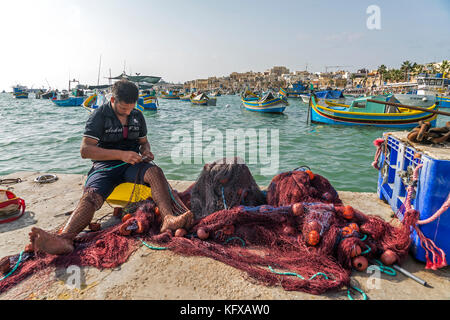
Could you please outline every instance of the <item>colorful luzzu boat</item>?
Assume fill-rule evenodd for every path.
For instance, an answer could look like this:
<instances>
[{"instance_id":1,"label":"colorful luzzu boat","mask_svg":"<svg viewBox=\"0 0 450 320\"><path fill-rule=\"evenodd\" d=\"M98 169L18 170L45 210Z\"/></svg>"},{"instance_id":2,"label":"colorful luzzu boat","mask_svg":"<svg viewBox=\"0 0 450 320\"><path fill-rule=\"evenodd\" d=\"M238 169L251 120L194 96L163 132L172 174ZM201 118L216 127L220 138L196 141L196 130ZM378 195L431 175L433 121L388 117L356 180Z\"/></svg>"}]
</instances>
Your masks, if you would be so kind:
<instances>
[{"instance_id":1,"label":"colorful luzzu boat","mask_svg":"<svg viewBox=\"0 0 450 320\"><path fill-rule=\"evenodd\" d=\"M257 96L248 92L245 93L241 98L242 103L246 110L257 112L270 113L283 113L286 108L289 104L285 95L280 92L279 97L275 97L271 92L266 93L264 96L260 97Z\"/></svg>"},{"instance_id":2,"label":"colorful luzzu boat","mask_svg":"<svg viewBox=\"0 0 450 320\"><path fill-rule=\"evenodd\" d=\"M312 94L309 104L308 116L312 122L339 125L359 125L383 127L408 128L413 128L417 126L419 121L430 121L432 126L436 126L436 121L437 115L431 112L421 111L417 111L403 108L399 109L395 107L374 102L366 101L369 100L376 100L381 102L398 103L398 101L391 95L386 96L384 95L368 97L364 97L355 99L350 106L336 103L331 103L335 105L331 107L328 101L328 107L319 105L317 97ZM432 111L437 109L437 105L425 109Z\"/></svg>"},{"instance_id":3,"label":"colorful luzzu boat","mask_svg":"<svg viewBox=\"0 0 450 320\"><path fill-rule=\"evenodd\" d=\"M207 106L208 104L209 99L210 99L206 94L202 93L197 95L190 100L193 105L198 105Z\"/></svg>"},{"instance_id":4,"label":"colorful luzzu boat","mask_svg":"<svg viewBox=\"0 0 450 320\"><path fill-rule=\"evenodd\" d=\"M438 96L436 98L437 103L438 101L439 108L450 108L450 97Z\"/></svg>"},{"instance_id":5,"label":"colorful luzzu boat","mask_svg":"<svg viewBox=\"0 0 450 320\"><path fill-rule=\"evenodd\" d=\"M83 107L90 112L94 111L96 109L107 102L107 100L104 94L99 93L95 93L87 98L82 104Z\"/></svg>"},{"instance_id":6,"label":"colorful luzzu boat","mask_svg":"<svg viewBox=\"0 0 450 320\"><path fill-rule=\"evenodd\" d=\"M144 93L140 95L139 96L138 102L137 104L137 108L142 111L145 110L157 110L158 105L158 101L155 95L153 95L149 93Z\"/></svg>"},{"instance_id":7,"label":"colorful luzzu boat","mask_svg":"<svg viewBox=\"0 0 450 320\"><path fill-rule=\"evenodd\" d=\"M180 98L180 97L177 92L175 92L169 91L169 93L163 92L161 94L161 98L164 99L179 100Z\"/></svg>"}]
</instances>

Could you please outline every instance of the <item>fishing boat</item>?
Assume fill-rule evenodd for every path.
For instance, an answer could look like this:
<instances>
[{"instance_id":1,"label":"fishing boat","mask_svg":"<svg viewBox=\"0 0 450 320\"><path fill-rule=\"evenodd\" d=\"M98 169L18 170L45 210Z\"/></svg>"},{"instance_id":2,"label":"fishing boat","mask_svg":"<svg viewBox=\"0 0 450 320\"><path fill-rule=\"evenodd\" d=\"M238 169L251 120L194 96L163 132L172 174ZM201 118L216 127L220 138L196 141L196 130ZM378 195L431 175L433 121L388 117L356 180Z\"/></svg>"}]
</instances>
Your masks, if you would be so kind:
<instances>
[{"instance_id":1,"label":"fishing boat","mask_svg":"<svg viewBox=\"0 0 450 320\"><path fill-rule=\"evenodd\" d=\"M328 101L328 107L320 105L316 96L312 95L309 102L308 117L311 122L339 125L361 125L381 127L409 128L417 126L419 121L430 121L432 126L436 125L437 114L433 113L437 108L436 104L427 108L422 108L424 111L415 110L393 106L392 104L398 104L398 100L392 95L384 95L363 97L355 99L350 106L339 103Z\"/></svg>"},{"instance_id":2,"label":"fishing boat","mask_svg":"<svg viewBox=\"0 0 450 320\"><path fill-rule=\"evenodd\" d=\"M53 103L60 107L74 107L81 106L85 100L86 98L84 94L84 91L79 89L75 89L71 96L65 89L58 98L56 95L52 100Z\"/></svg>"},{"instance_id":3,"label":"fishing boat","mask_svg":"<svg viewBox=\"0 0 450 320\"><path fill-rule=\"evenodd\" d=\"M29 95L28 89L26 86L18 85L13 87L13 96L17 99L27 99Z\"/></svg>"},{"instance_id":4,"label":"fishing boat","mask_svg":"<svg viewBox=\"0 0 450 320\"><path fill-rule=\"evenodd\" d=\"M281 89L278 97L275 97L272 92L268 92L261 96L255 94L247 91L242 95L241 99L242 103L246 110L257 112L270 113L283 113L289 104L287 100L286 94L285 90Z\"/></svg>"},{"instance_id":5,"label":"fishing boat","mask_svg":"<svg viewBox=\"0 0 450 320\"><path fill-rule=\"evenodd\" d=\"M136 108L142 111L147 110L157 110L158 106L159 106L158 101L158 100L154 91L146 90L144 90L139 96L138 102Z\"/></svg>"},{"instance_id":6,"label":"fishing boat","mask_svg":"<svg viewBox=\"0 0 450 320\"><path fill-rule=\"evenodd\" d=\"M160 97L163 99L178 100L180 99L180 96L179 96L177 91L169 91L168 93L166 92L162 92Z\"/></svg>"},{"instance_id":7,"label":"fishing boat","mask_svg":"<svg viewBox=\"0 0 450 320\"><path fill-rule=\"evenodd\" d=\"M180 100L183 101L191 101L191 99L195 97L195 93L187 93L187 94L180 96Z\"/></svg>"},{"instance_id":8,"label":"fishing boat","mask_svg":"<svg viewBox=\"0 0 450 320\"><path fill-rule=\"evenodd\" d=\"M345 101L345 97L342 91L338 90L325 90L321 91L315 92L315 96L319 99L324 99L337 101L341 101L341 102ZM301 94L300 97L301 97L303 102L305 103L309 103L309 101L311 94L309 93L307 94Z\"/></svg>"},{"instance_id":9,"label":"fishing boat","mask_svg":"<svg viewBox=\"0 0 450 320\"><path fill-rule=\"evenodd\" d=\"M106 103L107 101L106 95L102 92L96 92L88 97L82 104L82 106L90 112L94 111L96 109Z\"/></svg>"},{"instance_id":10,"label":"fishing boat","mask_svg":"<svg viewBox=\"0 0 450 320\"><path fill-rule=\"evenodd\" d=\"M293 83L291 88L288 88L287 92L287 96L290 98L301 98L302 95L308 95L308 91L307 85L305 84L301 81L297 81L296 83ZM309 102L309 96L308 97L308 101L306 102Z\"/></svg>"},{"instance_id":11,"label":"fishing boat","mask_svg":"<svg viewBox=\"0 0 450 320\"><path fill-rule=\"evenodd\" d=\"M207 94L203 93L199 93L192 97L191 100L190 100L193 105L212 106L216 106L217 100L216 98L209 97Z\"/></svg>"},{"instance_id":12,"label":"fishing boat","mask_svg":"<svg viewBox=\"0 0 450 320\"><path fill-rule=\"evenodd\" d=\"M449 92L450 88L450 79L445 78L443 73L438 73L433 76L426 74L422 74L417 77L417 92L410 92L414 95L429 97L430 96L434 96L440 108L450 108L450 97L445 96L444 93Z\"/></svg>"}]
</instances>

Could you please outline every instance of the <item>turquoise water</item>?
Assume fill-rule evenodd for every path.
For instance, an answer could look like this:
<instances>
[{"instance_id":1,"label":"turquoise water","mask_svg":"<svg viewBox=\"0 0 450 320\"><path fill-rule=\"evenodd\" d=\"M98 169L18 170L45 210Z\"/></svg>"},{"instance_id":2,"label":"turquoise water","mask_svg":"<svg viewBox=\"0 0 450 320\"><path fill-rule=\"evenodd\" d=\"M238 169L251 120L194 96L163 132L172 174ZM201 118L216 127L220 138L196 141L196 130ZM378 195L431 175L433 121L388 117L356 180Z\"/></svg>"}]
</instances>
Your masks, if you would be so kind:
<instances>
[{"instance_id":1,"label":"turquoise water","mask_svg":"<svg viewBox=\"0 0 450 320\"><path fill-rule=\"evenodd\" d=\"M217 106L193 106L188 102L159 99L160 107L157 112L149 111L144 112L149 132L148 136L156 162L164 171L168 179L187 180L196 180L204 164L195 164L193 157L191 163L176 165L172 159L171 154L179 142L172 142L172 135L175 130L187 130L194 142L194 121L201 121L204 132L209 129L217 129L225 138L227 129L267 129L269 134L269 159L270 155L270 129L279 129L279 165L276 173L291 170L303 165L309 166L313 171L326 177L339 190L366 192L376 192L377 182L377 171L371 167L375 152L373 140L382 136L383 132L390 130L365 127L355 127L306 124L307 106L299 99L289 99L290 105L283 115L262 114L243 110L238 96L218 96ZM26 99L18 100L7 94L0 94L0 176L19 171L36 171L52 173L69 173L86 174L92 162L80 158L79 149L83 131L89 113L81 107L64 108L55 106L50 100ZM262 174L261 169L268 166L259 161L248 166L259 185L268 185L275 174ZM443 125L450 117L438 116L438 126ZM238 154L250 163L249 146L245 155ZM203 141L203 149L210 143Z\"/></svg>"}]
</instances>

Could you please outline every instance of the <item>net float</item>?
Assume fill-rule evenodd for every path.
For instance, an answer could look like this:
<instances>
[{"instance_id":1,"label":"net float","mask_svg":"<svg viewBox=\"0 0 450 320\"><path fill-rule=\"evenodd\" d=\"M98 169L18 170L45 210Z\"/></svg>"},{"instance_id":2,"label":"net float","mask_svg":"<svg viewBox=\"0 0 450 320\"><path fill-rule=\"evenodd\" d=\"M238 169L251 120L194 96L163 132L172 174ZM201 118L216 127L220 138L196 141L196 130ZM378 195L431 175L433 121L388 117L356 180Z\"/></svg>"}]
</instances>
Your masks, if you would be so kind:
<instances>
[{"instance_id":1,"label":"net float","mask_svg":"<svg viewBox=\"0 0 450 320\"><path fill-rule=\"evenodd\" d=\"M304 213L304 205L301 203L295 203L292 207L292 211L295 216L302 216Z\"/></svg>"},{"instance_id":2,"label":"net float","mask_svg":"<svg viewBox=\"0 0 450 320\"><path fill-rule=\"evenodd\" d=\"M137 226L136 233L140 234L144 232L144 227L141 221L136 221Z\"/></svg>"},{"instance_id":3,"label":"net float","mask_svg":"<svg viewBox=\"0 0 450 320\"><path fill-rule=\"evenodd\" d=\"M307 243L312 246L316 246L320 241L320 233L315 230L313 230L309 232L307 236Z\"/></svg>"},{"instance_id":4,"label":"net float","mask_svg":"<svg viewBox=\"0 0 450 320\"><path fill-rule=\"evenodd\" d=\"M11 268L10 263L10 259L7 257L3 258L5 259L0 260L0 274L4 274L4 275L8 273L9 272Z\"/></svg>"},{"instance_id":5,"label":"net float","mask_svg":"<svg viewBox=\"0 0 450 320\"><path fill-rule=\"evenodd\" d=\"M183 237L187 235L187 231L185 229L181 228L179 229L177 229L175 233L175 237Z\"/></svg>"},{"instance_id":6,"label":"net float","mask_svg":"<svg viewBox=\"0 0 450 320\"><path fill-rule=\"evenodd\" d=\"M354 211L352 207L350 206L345 206L343 212L343 217L348 220L350 220L354 218Z\"/></svg>"},{"instance_id":7,"label":"net float","mask_svg":"<svg viewBox=\"0 0 450 320\"><path fill-rule=\"evenodd\" d=\"M101 229L101 225L98 223L90 223L89 225L89 229L94 232L99 231Z\"/></svg>"},{"instance_id":8,"label":"net float","mask_svg":"<svg viewBox=\"0 0 450 320\"><path fill-rule=\"evenodd\" d=\"M354 258L360 255L362 251L360 246L358 245L356 245L352 247L351 254L350 254L352 259L353 258Z\"/></svg>"},{"instance_id":9,"label":"net float","mask_svg":"<svg viewBox=\"0 0 450 320\"><path fill-rule=\"evenodd\" d=\"M352 260L352 264L354 268L358 271L364 271L367 269L368 265L368 261L365 257L361 256L358 256Z\"/></svg>"},{"instance_id":10,"label":"net float","mask_svg":"<svg viewBox=\"0 0 450 320\"><path fill-rule=\"evenodd\" d=\"M342 228L341 232L342 236L346 237L352 235L354 231L353 229L348 226L347 226L343 228Z\"/></svg>"},{"instance_id":11,"label":"net float","mask_svg":"<svg viewBox=\"0 0 450 320\"><path fill-rule=\"evenodd\" d=\"M204 240L208 239L209 235L209 233L203 228L199 228L197 231L197 235L199 239Z\"/></svg>"},{"instance_id":12,"label":"net float","mask_svg":"<svg viewBox=\"0 0 450 320\"><path fill-rule=\"evenodd\" d=\"M155 214L159 216L160 215L160 211L159 207L155 207L154 212L155 210Z\"/></svg>"},{"instance_id":13,"label":"net float","mask_svg":"<svg viewBox=\"0 0 450 320\"><path fill-rule=\"evenodd\" d=\"M122 223L124 223L129 220L129 219L133 217L131 214L127 214L123 216L122 219Z\"/></svg>"},{"instance_id":14,"label":"net float","mask_svg":"<svg viewBox=\"0 0 450 320\"><path fill-rule=\"evenodd\" d=\"M313 172L310 170L306 170L305 172L307 173L310 179L310 180L314 180L315 176Z\"/></svg>"},{"instance_id":15,"label":"net float","mask_svg":"<svg viewBox=\"0 0 450 320\"><path fill-rule=\"evenodd\" d=\"M381 261L386 265L391 265L395 263L397 259L397 257L396 255L393 251L388 249L381 255Z\"/></svg>"},{"instance_id":16,"label":"net float","mask_svg":"<svg viewBox=\"0 0 450 320\"><path fill-rule=\"evenodd\" d=\"M356 223L352 223L348 225L348 227L357 232L359 232L359 230L360 230L358 225Z\"/></svg>"}]
</instances>

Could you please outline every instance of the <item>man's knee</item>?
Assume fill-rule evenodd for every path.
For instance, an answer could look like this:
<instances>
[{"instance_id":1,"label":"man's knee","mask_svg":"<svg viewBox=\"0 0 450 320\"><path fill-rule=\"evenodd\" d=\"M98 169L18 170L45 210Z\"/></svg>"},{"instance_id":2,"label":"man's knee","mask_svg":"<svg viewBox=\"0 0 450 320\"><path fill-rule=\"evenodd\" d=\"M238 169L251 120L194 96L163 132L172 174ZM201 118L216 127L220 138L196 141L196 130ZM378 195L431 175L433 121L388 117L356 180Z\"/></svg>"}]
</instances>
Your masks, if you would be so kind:
<instances>
[{"instance_id":1,"label":"man's knee","mask_svg":"<svg viewBox=\"0 0 450 320\"><path fill-rule=\"evenodd\" d=\"M95 209L95 211L99 210L102 207L105 200L104 200L103 196L93 190L87 189L89 190L85 190L81 199L82 202L87 202L91 204Z\"/></svg>"}]
</instances>

